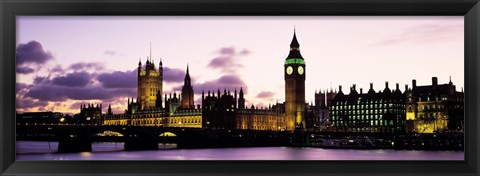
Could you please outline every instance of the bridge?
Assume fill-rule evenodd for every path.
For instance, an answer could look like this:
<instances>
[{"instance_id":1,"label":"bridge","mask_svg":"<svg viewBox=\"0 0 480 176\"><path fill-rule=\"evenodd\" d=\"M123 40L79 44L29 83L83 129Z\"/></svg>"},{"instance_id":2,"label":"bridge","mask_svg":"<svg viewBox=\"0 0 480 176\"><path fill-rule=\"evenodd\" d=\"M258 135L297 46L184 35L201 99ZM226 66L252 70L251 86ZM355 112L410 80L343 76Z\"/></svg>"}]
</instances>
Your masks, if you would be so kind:
<instances>
[{"instance_id":1,"label":"bridge","mask_svg":"<svg viewBox=\"0 0 480 176\"><path fill-rule=\"evenodd\" d=\"M22 125L18 124L16 130L18 139L59 141L58 152L75 152L92 151L92 142L124 142L124 150L158 150L158 143L177 143L177 148L234 147L263 146L277 146L288 145L292 140L292 136L289 132L267 131L244 130L209 129L201 128L188 128L168 127L146 126L119 126L97 125L82 125L46 124L29 124ZM116 136L100 136L104 132L116 133Z\"/></svg>"}]
</instances>

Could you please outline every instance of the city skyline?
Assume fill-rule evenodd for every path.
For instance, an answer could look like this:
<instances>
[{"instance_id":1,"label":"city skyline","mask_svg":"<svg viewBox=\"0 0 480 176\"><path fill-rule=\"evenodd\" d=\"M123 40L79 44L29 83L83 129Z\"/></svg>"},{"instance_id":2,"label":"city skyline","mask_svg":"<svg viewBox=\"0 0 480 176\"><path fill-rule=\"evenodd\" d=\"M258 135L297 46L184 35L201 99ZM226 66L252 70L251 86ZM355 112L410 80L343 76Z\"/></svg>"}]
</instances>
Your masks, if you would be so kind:
<instances>
[{"instance_id":1,"label":"city skyline","mask_svg":"<svg viewBox=\"0 0 480 176\"><path fill-rule=\"evenodd\" d=\"M345 94L352 83L366 90L372 81L376 91L383 89L385 80L394 88L395 83L400 83L402 89L404 84L411 84L411 79L416 79L419 86L431 84L430 77L437 76L440 84L448 83L450 75L458 88L463 88L463 17L18 17L17 28L17 110L30 111L42 111L49 110L72 113L77 113L81 103L103 103L104 110L111 103L115 113L121 113L126 107L127 98L136 98L136 67L140 58L144 64L152 43L152 58L157 66L162 57L164 69L164 94L180 92L187 64L189 64L195 96L195 103L200 104L201 90L245 89L246 105L266 106L270 103L284 102L283 62L288 54L288 49L295 26L302 53L305 59L307 70L305 97L307 102L313 102L315 90L338 89L338 85L343 85ZM146 24L164 28L141 28ZM380 28L375 31L370 28Z\"/></svg>"}]
</instances>

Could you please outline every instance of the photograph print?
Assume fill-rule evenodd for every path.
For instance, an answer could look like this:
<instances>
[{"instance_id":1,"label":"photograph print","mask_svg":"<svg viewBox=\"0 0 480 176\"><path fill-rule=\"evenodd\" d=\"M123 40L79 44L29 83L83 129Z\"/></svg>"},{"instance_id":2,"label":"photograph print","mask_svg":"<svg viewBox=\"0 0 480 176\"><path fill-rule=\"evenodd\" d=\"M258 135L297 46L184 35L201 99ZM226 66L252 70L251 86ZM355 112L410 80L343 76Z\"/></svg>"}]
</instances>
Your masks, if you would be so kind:
<instances>
[{"instance_id":1,"label":"photograph print","mask_svg":"<svg viewBox=\"0 0 480 176\"><path fill-rule=\"evenodd\" d=\"M464 16L250 16L246 17L234 16L16 16L16 160L464 160Z\"/></svg>"}]
</instances>

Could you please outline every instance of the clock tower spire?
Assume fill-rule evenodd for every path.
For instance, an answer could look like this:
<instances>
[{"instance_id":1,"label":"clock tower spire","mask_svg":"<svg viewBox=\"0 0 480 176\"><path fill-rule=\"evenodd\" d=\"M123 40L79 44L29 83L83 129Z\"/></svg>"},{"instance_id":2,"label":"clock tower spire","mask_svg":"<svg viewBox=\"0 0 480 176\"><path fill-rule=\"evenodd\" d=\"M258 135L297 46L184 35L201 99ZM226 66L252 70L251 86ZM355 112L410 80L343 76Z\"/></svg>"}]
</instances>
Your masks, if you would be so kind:
<instances>
[{"instance_id":1,"label":"clock tower spire","mask_svg":"<svg viewBox=\"0 0 480 176\"><path fill-rule=\"evenodd\" d=\"M288 131L292 131L296 129L305 129L305 92L306 66L303 58L300 52L300 45L297 39L296 35L296 31L294 28L294 33L292 41L290 45L290 49L289 54L285 60L284 64L285 94L285 109L286 115L285 126Z\"/></svg>"}]
</instances>

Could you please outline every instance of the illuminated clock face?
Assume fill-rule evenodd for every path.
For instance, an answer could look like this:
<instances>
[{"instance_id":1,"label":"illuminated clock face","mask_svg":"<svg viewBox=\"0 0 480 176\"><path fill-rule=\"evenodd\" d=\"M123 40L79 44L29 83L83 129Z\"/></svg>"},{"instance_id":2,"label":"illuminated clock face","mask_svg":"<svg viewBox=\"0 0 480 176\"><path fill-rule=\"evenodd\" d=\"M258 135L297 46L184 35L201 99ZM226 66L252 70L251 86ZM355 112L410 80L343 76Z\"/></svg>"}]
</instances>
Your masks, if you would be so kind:
<instances>
[{"instance_id":1,"label":"illuminated clock face","mask_svg":"<svg viewBox=\"0 0 480 176\"><path fill-rule=\"evenodd\" d=\"M290 66L289 65L286 69L286 73L289 75L291 75L293 72L293 68Z\"/></svg>"},{"instance_id":2,"label":"illuminated clock face","mask_svg":"<svg viewBox=\"0 0 480 176\"><path fill-rule=\"evenodd\" d=\"M303 75L304 71L304 69L301 65L300 67L299 65L298 70L299 75Z\"/></svg>"}]
</instances>

